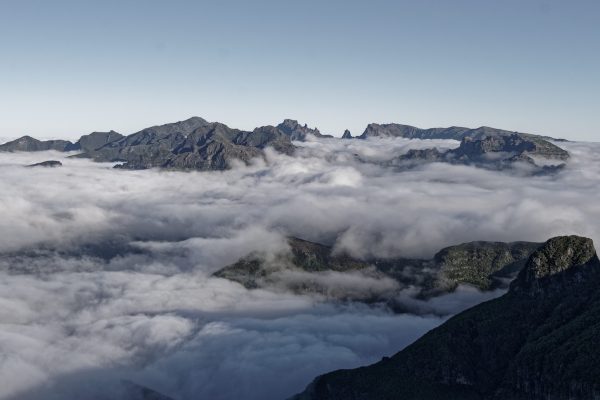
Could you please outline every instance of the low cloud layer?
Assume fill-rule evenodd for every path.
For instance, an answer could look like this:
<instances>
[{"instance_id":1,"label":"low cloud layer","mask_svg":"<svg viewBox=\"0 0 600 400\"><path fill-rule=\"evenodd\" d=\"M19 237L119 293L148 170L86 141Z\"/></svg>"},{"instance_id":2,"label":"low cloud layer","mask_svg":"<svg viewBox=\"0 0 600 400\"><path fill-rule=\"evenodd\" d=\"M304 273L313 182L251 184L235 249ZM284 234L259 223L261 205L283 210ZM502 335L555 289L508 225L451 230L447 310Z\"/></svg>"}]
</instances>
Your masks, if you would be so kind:
<instances>
[{"instance_id":1,"label":"low cloud layer","mask_svg":"<svg viewBox=\"0 0 600 400\"><path fill-rule=\"evenodd\" d=\"M600 179L600 144L561 143L573 156L565 170L555 176L522 177L463 166L432 164L403 173L376 164L415 147L457 147L457 141L362 140L325 140L303 143L295 158L268 151L267 160L223 172L125 171L51 152L0 154L0 382L0 398L52 399L112 396L116 381L128 379L179 399L282 399L300 390L318 373L366 364L392 354L444 320L445 316L502 293L483 293L463 286L456 293L426 301L415 300L407 289L405 302L415 314L395 315L386 310L354 304L333 304L318 296L297 296L283 291L247 290L237 284L209 275L254 250L277 252L286 246L284 237L289 235L334 245L356 257L429 257L442 247L472 240L541 241L558 234L579 234L600 240L600 206L596 200ZM321 276L328 289L349 285L359 290L387 289L391 282L354 281L356 277ZM51 169L22 166L50 159L60 160L65 166Z\"/></svg>"}]
</instances>

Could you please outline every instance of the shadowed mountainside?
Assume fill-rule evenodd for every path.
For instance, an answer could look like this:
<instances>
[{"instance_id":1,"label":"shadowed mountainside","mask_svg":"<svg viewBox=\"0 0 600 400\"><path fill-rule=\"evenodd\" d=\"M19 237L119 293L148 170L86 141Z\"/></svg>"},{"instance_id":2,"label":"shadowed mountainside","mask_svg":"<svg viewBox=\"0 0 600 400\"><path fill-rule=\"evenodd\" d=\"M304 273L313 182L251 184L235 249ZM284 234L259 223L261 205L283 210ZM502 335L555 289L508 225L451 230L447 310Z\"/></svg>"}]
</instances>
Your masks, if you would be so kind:
<instances>
[{"instance_id":1,"label":"shadowed mountainside","mask_svg":"<svg viewBox=\"0 0 600 400\"><path fill-rule=\"evenodd\" d=\"M303 393L292 398L296 400L389 400L393 399L416 400L449 399L462 400L468 399L489 400L509 399L521 400L579 400L598 398L600 394L600 359L597 351L600 335L600 265L592 240L574 236L553 238L533 253L504 296L481 304L457 315L395 355L370 366L349 370L339 370L316 378Z\"/></svg>"}]
</instances>

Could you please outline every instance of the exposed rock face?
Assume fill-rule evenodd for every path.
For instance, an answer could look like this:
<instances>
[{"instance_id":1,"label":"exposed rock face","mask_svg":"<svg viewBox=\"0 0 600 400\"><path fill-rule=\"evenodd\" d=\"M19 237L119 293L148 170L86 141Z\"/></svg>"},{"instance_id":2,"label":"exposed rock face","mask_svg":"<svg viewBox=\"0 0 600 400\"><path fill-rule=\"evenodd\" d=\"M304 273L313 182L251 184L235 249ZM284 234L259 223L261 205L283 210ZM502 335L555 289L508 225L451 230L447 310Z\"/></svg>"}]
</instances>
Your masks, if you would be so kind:
<instances>
[{"instance_id":1,"label":"exposed rock face","mask_svg":"<svg viewBox=\"0 0 600 400\"><path fill-rule=\"evenodd\" d=\"M335 254L331 247L295 238L288 238L289 251L273 255L258 253L250 254L237 262L218 271L213 275L238 282L248 288L264 288L285 286L289 272L311 273L298 276L293 280L293 287L287 284L287 289L302 292L323 291L313 282L320 274L329 272L342 273L362 273L371 278L388 278L398 283L397 289L409 286L417 285L423 288L420 296L428 297L450 292L456 289L459 284L469 284L485 290L508 285L507 281L515 277L529 256L539 247L539 243L521 242L508 243L494 242L472 242L446 248L437 253L432 260L398 259L374 260L358 260L343 254ZM370 300L386 302L395 309L395 306L387 296L392 297L393 293L385 292L385 296ZM347 300L353 298L344 296Z\"/></svg>"},{"instance_id":2,"label":"exposed rock face","mask_svg":"<svg viewBox=\"0 0 600 400\"><path fill-rule=\"evenodd\" d=\"M553 238L532 254L522 271L504 296L481 304L455 316L395 355L370 366L351 370L340 370L318 377L302 394L295 396L295 400L367 399L372 400L394 399L417 400L443 399L456 400L472 399L489 400L511 399L518 400L575 400L594 399L600 397L600 360L597 346L600 340L600 262L589 239L573 236Z\"/></svg>"},{"instance_id":3,"label":"exposed rock face","mask_svg":"<svg viewBox=\"0 0 600 400\"><path fill-rule=\"evenodd\" d=\"M345 255L333 255L331 247L297 238L288 238L289 251L271 256L263 253L251 253L237 262L216 272L215 276L235 281L251 289L276 285L281 276L277 273L288 270L297 270L310 273L331 271L340 272L348 272L369 269L370 264L359 260L353 259ZM311 291L308 286L296 288L302 292Z\"/></svg>"},{"instance_id":4,"label":"exposed rock face","mask_svg":"<svg viewBox=\"0 0 600 400\"><path fill-rule=\"evenodd\" d=\"M26 167L58 167L62 166L62 163L60 161L52 160L47 160L49 161L44 161L42 162L29 165Z\"/></svg>"},{"instance_id":5,"label":"exposed rock face","mask_svg":"<svg viewBox=\"0 0 600 400\"><path fill-rule=\"evenodd\" d=\"M346 129L343 134L342 137L342 139L353 139L353 137L350 131Z\"/></svg>"},{"instance_id":6,"label":"exposed rock face","mask_svg":"<svg viewBox=\"0 0 600 400\"><path fill-rule=\"evenodd\" d=\"M120 398L125 398L129 400L174 400L174 399L161 393L146 387L137 384L127 380L124 380L119 383L119 387L117 389L119 399Z\"/></svg>"},{"instance_id":7,"label":"exposed rock face","mask_svg":"<svg viewBox=\"0 0 600 400\"><path fill-rule=\"evenodd\" d=\"M76 150L77 146L70 141L60 140L53 140L41 141L29 136L24 136L20 138L0 145L0 151L13 152L19 151L28 152L53 150L60 151L67 151Z\"/></svg>"},{"instance_id":8,"label":"exposed rock face","mask_svg":"<svg viewBox=\"0 0 600 400\"><path fill-rule=\"evenodd\" d=\"M94 132L90 134L81 136L79 140L76 144L78 150L81 150L85 152L90 152L98 149L109 143L116 141L123 138L124 136L114 131L107 132Z\"/></svg>"},{"instance_id":9,"label":"exposed rock face","mask_svg":"<svg viewBox=\"0 0 600 400\"><path fill-rule=\"evenodd\" d=\"M454 283L468 283L484 290L495 286L494 279L502 277L511 278L522 269L530 255L539 247L540 243L520 242L507 243L499 242L470 242L442 249L434 256L435 264L440 266L440 280Z\"/></svg>"},{"instance_id":10,"label":"exposed rock face","mask_svg":"<svg viewBox=\"0 0 600 400\"><path fill-rule=\"evenodd\" d=\"M411 139L447 139L462 140L464 137L469 136L471 129L462 127L436 128L422 129L413 126L393 123L389 124L384 124L370 123L363 133L356 138L363 139L371 137L399 137Z\"/></svg>"},{"instance_id":11,"label":"exposed rock face","mask_svg":"<svg viewBox=\"0 0 600 400\"><path fill-rule=\"evenodd\" d=\"M475 129L463 127L454 126L446 128L433 128L423 129L408 125L392 123L388 124L379 124L373 123L368 125L364 132L356 138L363 139L371 137L399 137L411 139L451 139L460 141L467 137L474 139L480 139L484 137L495 136L509 136L515 134L520 136L536 138L544 140L548 140L565 141L562 139L555 139L548 136L543 136L504 130L490 127L483 126Z\"/></svg>"},{"instance_id":12,"label":"exposed rock face","mask_svg":"<svg viewBox=\"0 0 600 400\"><path fill-rule=\"evenodd\" d=\"M523 269L519 274L518 278L512 283L513 290L520 291L528 291L535 294L558 283L559 289L565 283L560 277L564 277L571 278L568 273L573 266L583 265L587 264L596 257L596 253L593 243L591 239L570 236L566 237L555 238L548 241L545 246L534 252L528 262L528 268ZM558 274L559 278L552 278Z\"/></svg>"},{"instance_id":13,"label":"exposed rock face","mask_svg":"<svg viewBox=\"0 0 600 400\"><path fill-rule=\"evenodd\" d=\"M524 163L530 167L533 173L541 173L557 171L565 165L561 162L569 158L568 152L549 142L534 136L513 133L504 135L488 135L485 128L473 137L469 136L463 138L458 148L442 152L434 148L429 149L411 150L405 154L389 162L390 165L405 167L413 166L423 162L445 162L456 164L474 165L487 168L496 169L512 168L516 162ZM553 166L543 165L539 167L536 163L536 158L542 158L548 160L554 160L558 163Z\"/></svg>"},{"instance_id":14,"label":"exposed rock face","mask_svg":"<svg viewBox=\"0 0 600 400\"><path fill-rule=\"evenodd\" d=\"M97 161L118 161L123 162L118 168L135 169L142 169L156 167L187 170L222 170L228 168L235 160L247 163L253 158L263 156L263 149L269 146L283 153L291 154L294 150L290 137L274 127L260 127L251 132L237 130L220 123L210 123L197 117L185 121L148 128L118 140L109 143L95 150L81 155L83 157L90 157Z\"/></svg>"},{"instance_id":15,"label":"exposed rock face","mask_svg":"<svg viewBox=\"0 0 600 400\"><path fill-rule=\"evenodd\" d=\"M286 119L280 124L276 127L282 132L289 136L291 140L296 141L305 141L308 135L312 135L316 137L325 137L330 138L334 136L321 134L319 130L315 128L315 129L308 128L306 124L302 126L295 120L290 119Z\"/></svg>"},{"instance_id":16,"label":"exposed rock face","mask_svg":"<svg viewBox=\"0 0 600 400\"><path fill-rule=\"evenodd\" d=\"M0 145L0 151L40 151L47 150L70 151L83 151L78 156L106 162L120 162L117 168L138 169L158 167L163 168L189 170L222 170L227 168L236 160L247 164L253 158L263 156L263 151L267 146L286 154L292 154L295 148L291 141L305 141L308 137L329 138L333 136L321 134L318 129L312 129L289 118L276 126L263 126L250 131L236 130L218 122L212 123L198 117L194 117L184 121L147 128L125 137L116 132L95 132L83 136L75 143L60 140L40 141L28 136ZM516 163L529 166L532 174L559 171L563 164L544 163L538 167L536 159L564 161L569 158L569 153L548 141L545 137L485 127L474 129L459 127L423 129L401 124L370 124L359 139L374 137L401 137L415 139L453 139L462 140L459 148L443 152L436 149L413 150L382 164L390 167L409 168L425 162L444 162L480 166L493 169L512 168ZM353 138L347 129L343 136L344 140Z\"/></svg>"},{"instance_id":17,"label":"exposed rock face","mask_svg":"<svg viewBox=\"0 0 600 400\"><path fill-rule=\"evenodd\" d=\"M499 170L516 167L517 163L527 166L532 174L538 174L555 172L564 167L564 163L569 157L568 152L548 141L553 139L548 137L508 131L484 126L474 129L462 127L438 128L422 129L407 125L395 124L370 124L358 139L364 139L372 137L399 137L413 139L452 139L462 141L457 149L441 151L434 148L413 150L388 162L386 165L395 166L401 168L410 168L426 162L446 162L454 164L464 164ZM538 164L537 159L555 161L554 165Z\"/></svg>"},{"instance_id":18,"label":"exposed rock face","mask_svg":"<svg viewBox=\"0 0 600 400\"><path fill-rule=\"evenodd\" d=\"M68 151L79 150L83 152L76 157L91 158L97 161L114 162L122 162L116 167L127 169L142 169L156 167L185 170L221 170L229 168L233 161L248 163L252 158L264 156L263 150L268 146L286 154L292 154L295 148L290 140L304 140L308 134L326 138L318 131L299 125L297 121L287 120L276 127L270 126L259 127L250 132L232 129L221 123L211 123L199 117L194 117L184 121L147 128L128 136L124 136L116 132L95 132L83 136L75 143L64 141L48 141L42 142L27 136L0 146L0 151L36 151L49 150Z\"/></svg>"}]
</instances>

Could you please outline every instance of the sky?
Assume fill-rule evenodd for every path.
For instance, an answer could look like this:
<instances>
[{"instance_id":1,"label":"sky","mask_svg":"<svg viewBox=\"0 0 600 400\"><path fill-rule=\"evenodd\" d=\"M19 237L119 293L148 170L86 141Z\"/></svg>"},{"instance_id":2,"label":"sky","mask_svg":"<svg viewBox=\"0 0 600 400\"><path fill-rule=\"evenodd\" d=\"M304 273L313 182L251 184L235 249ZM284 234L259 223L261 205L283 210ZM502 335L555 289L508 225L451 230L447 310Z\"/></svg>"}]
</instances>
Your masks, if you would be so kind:
<instances>
[{"instance_id":1,"label":"sky","mask_svg":"<svg viewBox=\"0 0 600 400\"><path fill-rule=\"evenodd\" d=\"M346 128L359 135L370 122L398 122L424 127L456 125L474 127L482 125L580 140L599 141L596 119L600 108L600 1L483 1L479 0L435 1L313 1L230 0L210 1L64 1L0 0L0 137L16 137L26 134L42 138L75 138L92 131L114 130L128 134L152 125L182 120L195 115L245 130L291 118L339 137Z\"/></svg>"}]
</instances>

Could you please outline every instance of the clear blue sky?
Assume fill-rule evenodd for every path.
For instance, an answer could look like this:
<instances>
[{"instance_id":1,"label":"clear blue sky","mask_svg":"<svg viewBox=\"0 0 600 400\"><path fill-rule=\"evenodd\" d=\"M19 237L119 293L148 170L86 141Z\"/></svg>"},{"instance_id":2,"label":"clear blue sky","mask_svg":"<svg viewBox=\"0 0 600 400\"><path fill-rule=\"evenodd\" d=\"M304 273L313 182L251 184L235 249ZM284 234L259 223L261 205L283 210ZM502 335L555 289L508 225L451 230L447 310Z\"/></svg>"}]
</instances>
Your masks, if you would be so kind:
<instances>
[{"instance_id":1,"label":"clear blue sky","mask_svg":"<svg viewBox=\"0 0 600 400\"><path fill-rule=\"evenodd\" d=\"M127 134L147 126L179 120L195 115L243 129L276 123L285 118L294 118L339 136L346 127L358 135L369 122L401 122L424 127L458 125L474 127L484 125L578 139L600 141L600 1L483 0L407 1L285 1L173 1L59 1L0 0L0 136L76 137L94 130L115 130Z\"/></svg>"}]
</instances>

